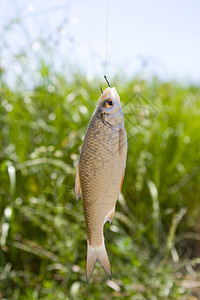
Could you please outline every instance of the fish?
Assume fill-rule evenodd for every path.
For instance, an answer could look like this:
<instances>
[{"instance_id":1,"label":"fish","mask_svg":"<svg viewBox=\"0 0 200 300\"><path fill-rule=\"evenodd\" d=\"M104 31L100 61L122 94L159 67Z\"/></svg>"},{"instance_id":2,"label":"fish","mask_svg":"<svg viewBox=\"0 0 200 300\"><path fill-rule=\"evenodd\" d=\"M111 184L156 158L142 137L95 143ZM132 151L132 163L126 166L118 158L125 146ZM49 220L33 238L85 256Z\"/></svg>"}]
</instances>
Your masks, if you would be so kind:
<instances>
[{"instance_id":1,"label":"fish","mask_svg":"<svg viewBox=\"0 0 200 300\"><path fill-rule=\"evenodd\" d=\"M120 99L115 87L109 87L104 90L100 96L95 109L90 120L83 142L76 171L75 186L75 193L76 199L82 198L87 234L87 251L86 274L86 279L88 283L90 279L97 261L98 261L111 280L111 268L104 241L103 229L104 225L108 220L111 224L114 215L116 203L122 188L125 173L127 152L127 137L124 122L124 117Z\"/></svg>"}]
</instances>

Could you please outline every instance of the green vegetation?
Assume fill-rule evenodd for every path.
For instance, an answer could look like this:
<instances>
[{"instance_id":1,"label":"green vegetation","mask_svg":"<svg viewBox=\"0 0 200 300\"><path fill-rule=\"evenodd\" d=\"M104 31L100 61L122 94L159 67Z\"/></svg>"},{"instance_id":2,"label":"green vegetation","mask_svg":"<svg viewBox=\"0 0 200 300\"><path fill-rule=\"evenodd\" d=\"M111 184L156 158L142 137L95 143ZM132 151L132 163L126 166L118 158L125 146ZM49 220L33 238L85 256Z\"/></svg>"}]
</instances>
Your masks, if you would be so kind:
<instances>
[{"instance_id":1,"label":"green vegetation","mask_svg":"<svg viewBox=\"0 0 200 300\"><path fill-rule=\"evenodd\" d=\"M81 200L77 205L74 192L74 183L76 166L81 145L90 118L100 94L99 81L87 82L86 77L77 75L67 83L62 76L51 73L46 65L41 70L41 80L35 84L31 90L10 88L3 81L0 92L0 264L0 299L115 299L124 298L140 300L145 299L187 299L192 292L195 297L200 297L199 291L187 288L191 280L197 281L200 252L199 248L200 214L199 198L200 190L200 135L199 128L200 106L200 89L192 86L184 87L174 83L162 83L155 79L150 82L145 82L138 79L131 81L116 80L116 86L124 106L125 122L128 138L128 153L126 173L123 187L112 224L105 225L105 241L112 267L113 281L109 281L101 267L97 264L89 285L85 282L86 252L86 232Z\"/></svg>"}]
</instances>

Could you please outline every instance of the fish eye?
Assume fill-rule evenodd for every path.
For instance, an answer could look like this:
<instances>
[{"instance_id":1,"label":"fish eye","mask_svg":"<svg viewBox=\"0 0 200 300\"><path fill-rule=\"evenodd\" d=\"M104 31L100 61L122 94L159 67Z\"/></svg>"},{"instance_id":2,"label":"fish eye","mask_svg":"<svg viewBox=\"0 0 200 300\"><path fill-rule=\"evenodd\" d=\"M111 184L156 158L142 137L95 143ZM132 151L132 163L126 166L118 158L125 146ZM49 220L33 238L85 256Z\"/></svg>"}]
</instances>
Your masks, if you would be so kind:
<instances>
[{"instance_id":1,"label":"fish eye","mask_svg":"<svg viewBox=\"0 0 200 300\"><path fill-rule=\"evenodd\" d=\"M105 102L105 107L108 108L109 108L113 107L113 103L114 105L113 100L109 99Z\"/></svg>"}]
</instances>

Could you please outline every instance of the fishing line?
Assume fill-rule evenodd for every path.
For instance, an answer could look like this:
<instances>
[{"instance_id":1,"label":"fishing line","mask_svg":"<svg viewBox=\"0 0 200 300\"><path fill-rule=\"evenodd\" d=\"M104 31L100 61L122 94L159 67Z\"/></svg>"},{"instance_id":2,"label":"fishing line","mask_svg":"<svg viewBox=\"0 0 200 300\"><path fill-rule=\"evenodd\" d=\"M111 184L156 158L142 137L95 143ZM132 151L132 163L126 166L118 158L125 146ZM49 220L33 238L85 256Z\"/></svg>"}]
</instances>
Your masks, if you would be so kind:
<instances>
[{"instance_id":1,"label":"fishing line","mask_svg":"<svg viewBox=\"0 0 200 300\"><path fill-rule=\"evenodd\" d=\"M108 0L107 0L106 15L106 27L105 42L105 74L104 76L108 75L107 74L107 56L108 40Z\"/></svg>"}]
</instances>

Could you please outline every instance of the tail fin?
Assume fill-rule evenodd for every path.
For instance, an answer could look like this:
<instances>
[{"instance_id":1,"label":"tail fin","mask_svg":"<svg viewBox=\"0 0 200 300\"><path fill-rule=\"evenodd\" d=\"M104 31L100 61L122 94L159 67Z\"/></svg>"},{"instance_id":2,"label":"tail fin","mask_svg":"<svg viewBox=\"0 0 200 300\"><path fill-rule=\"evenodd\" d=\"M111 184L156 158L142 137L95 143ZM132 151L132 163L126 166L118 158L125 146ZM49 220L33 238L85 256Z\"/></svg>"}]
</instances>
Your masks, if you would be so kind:
<instances>
[{"instance_id":1,"label":"tail fin","mask_svg":"<svg viewBox=\"0 0 200 300\"><path fill-rule=\"evenodd\" d=\"M96 261L100 261L99 262L106 273L109 277L111 280L111 268L108 256L106 250L104 242L104 240L103 239L102 245L97 247L90 246L88 242L87 247L87 262L86 275L87 283L89 283L90 278L93 272L94 266L95 268Z\"/></svg>"}]
</instances>

